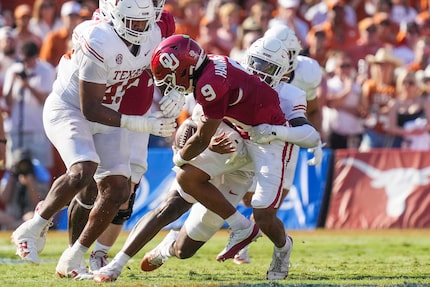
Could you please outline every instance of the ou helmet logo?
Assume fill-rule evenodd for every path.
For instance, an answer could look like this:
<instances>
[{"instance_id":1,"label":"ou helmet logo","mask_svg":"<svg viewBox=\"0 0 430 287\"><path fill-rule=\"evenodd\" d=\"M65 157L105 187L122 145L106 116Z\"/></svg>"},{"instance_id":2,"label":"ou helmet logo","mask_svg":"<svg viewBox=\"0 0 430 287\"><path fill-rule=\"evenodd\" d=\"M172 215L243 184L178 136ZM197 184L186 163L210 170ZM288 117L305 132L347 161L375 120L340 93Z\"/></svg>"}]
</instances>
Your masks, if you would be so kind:
<instances>
[{"instance_id":1,"label":"ou helmet logo","mask_svg":"<svg viewBox=\"0 0 430 287\"><path fill-rule=\"evenodd\" d=\"M178 68L180 63L176 56L174 54L162 53L159 58L160 63L164 68L168 68L173 71L177 69Z\"/></svg>"}]
</instances>

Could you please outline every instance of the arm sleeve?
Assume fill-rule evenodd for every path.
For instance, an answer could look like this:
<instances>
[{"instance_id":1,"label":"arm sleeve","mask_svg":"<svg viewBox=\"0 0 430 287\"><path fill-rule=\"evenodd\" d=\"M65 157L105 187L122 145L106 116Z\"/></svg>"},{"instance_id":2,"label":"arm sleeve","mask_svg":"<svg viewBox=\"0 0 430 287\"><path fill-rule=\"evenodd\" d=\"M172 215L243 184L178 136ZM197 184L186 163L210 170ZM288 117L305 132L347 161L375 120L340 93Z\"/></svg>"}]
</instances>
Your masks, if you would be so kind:
<instances>
[{"instance_id":1,"label":"arm sleeve","mask_svg":"<svg viewBox=\"0 0 430 287\"><path fill-rule=\"evenodd\" d=\"M300 147L307 148L313 148L317 146L320 140L320 136L318 132L310 125L305 125L293 127L281 126L276 126L276 132L277 138L286 142L299 145Z\"/></svg>"}]
</instances>

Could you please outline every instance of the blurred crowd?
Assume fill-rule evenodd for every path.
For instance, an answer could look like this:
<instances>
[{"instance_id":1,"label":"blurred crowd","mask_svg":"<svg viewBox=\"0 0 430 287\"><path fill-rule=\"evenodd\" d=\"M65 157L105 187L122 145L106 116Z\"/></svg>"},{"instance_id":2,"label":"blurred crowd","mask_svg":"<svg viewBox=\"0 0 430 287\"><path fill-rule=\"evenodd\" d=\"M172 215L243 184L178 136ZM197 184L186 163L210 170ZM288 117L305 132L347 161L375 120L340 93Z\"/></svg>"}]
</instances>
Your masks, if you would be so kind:
<instances>
[{"instance_id":1,"label":"blurred crowd","mask_svg":"<svg viewBox=\"0 0 430 287\"><path fill-rule=\"evenodd\" d=\"M177 34L188 34L200 44L208 53L223 54L241 62L246 54L246 49L270 27L283 23L294 30L302 46L301 54L311 57L319 63L324 76L321 84L318 88L318 97L321 114L321 123L316 124L327 147L332 149L351 148L367 151L373 148L405 148L419 150L430 150L430 64L430 1L423 0L222 0L167 0L165 8L175 16ZM98 0L67 1L51 0L31 0L25 1L0 1L0 98L6 146L6 167L11 170L16 164L13 155L16 150L26 150L55 177L61 175L64 170L63 163L45 136L42 123L42 111L44 102L51 90L60 58L69 51L73 28L81 22L91 18L98 5ZM151 137L150 147L171 147L171 139ZM193 104L188 102L178 122L188 117ZM155 99L153 109L158 108ZM13 172L11 178L19 178Z\"/></svg>"}]
</instances>

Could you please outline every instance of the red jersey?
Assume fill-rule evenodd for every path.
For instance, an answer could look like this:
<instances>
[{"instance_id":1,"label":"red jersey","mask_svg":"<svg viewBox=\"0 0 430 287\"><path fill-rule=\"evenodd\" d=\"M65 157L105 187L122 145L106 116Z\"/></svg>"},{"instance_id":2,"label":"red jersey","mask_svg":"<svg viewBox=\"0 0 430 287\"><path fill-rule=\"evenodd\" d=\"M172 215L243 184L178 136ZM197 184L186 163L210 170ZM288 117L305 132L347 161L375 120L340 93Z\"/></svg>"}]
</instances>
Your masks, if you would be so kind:
<instances>
[{"instance_id":1,"label":"red jersey","mask_svg":"<svg viewBox=\"0 0 430 287\"><path fill-rule=\"evenodd\" d=\"M152 104L153 100L154 88L154 84L152 76L147 70L144 70L142 74L132 82L132 83L125 92L122 98L122 100L118 111L123 114L130 115L144 115L150 108Z\"/></svg>"},{"instance_id":2,"label":"red jersey","mask_svg":"<svg viewBox=\"0 0 430 287\"><path fill-rule=\"evenodd\" d=\"M254 126L264 123L274 125L283 125L287 122L285 116L281 109L278 95L276 91L263 81L257 75L253 75L234 60L226 56L218 55L209 55L209 62L203 69L197 80L194 94L196 102L200 104L206 117L216 119L221 119L225 117L231 118L244 124Z\"/></svg>"}]
</instances>

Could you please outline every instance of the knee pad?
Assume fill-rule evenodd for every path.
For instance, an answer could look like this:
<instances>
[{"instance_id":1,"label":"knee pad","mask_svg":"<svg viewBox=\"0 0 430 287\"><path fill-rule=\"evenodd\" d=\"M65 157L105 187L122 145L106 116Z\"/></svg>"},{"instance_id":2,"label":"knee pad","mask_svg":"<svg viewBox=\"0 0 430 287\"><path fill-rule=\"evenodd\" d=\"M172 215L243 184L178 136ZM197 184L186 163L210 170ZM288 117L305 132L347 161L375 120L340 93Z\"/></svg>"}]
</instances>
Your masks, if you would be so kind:
<instances>
[{"instance_id":1,"label":"knee pad","mask_svg":"<svg viewBox=\"0 0 430 287\"><path fill-rule=\"evenodd\" d=\"M128 207L126 210L119 210L115 217L114 218L111 223L117 225L121 225L127 220L130 218L133 210L133 206L135 201L136 192L133 192L130 197Z\"/></svg>"}]
</instances>

